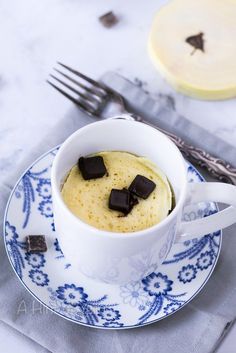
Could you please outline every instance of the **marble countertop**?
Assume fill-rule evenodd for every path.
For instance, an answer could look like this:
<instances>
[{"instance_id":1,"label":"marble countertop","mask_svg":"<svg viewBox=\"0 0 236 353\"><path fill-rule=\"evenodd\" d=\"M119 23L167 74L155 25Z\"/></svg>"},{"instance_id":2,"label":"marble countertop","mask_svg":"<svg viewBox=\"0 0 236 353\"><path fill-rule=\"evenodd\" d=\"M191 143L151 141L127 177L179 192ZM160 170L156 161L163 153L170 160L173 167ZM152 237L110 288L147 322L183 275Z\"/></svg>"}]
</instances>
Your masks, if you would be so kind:
<instances>
[{"instance_id":1,"label":"marble countertop","mask_svg":"<svg viewBox=\"0 0 236 353\"><path fill-rule=\"evenodd\" d=\"M13 166L17 165L29 149L33 149L43 137L46 131L50 130L71 108L71 103L52 89L46 84L46 80L53 67L58 60L78 69L92 77L97 78L109 70L115 71L131 79L140 79L145 87L154 95L169 95L173 100L177 111L191 120L236 145L236 99L219 102L207 102L194 100L175 92L159 75L151 64L147 51L147 36L153 16L159 7L168 1L162 0L137 1L113 0L108 1L102 0L78 1L60 0L42 1L28 0L3 0L0 4L0 36L1 48L0 71L0 171L2 175L9 173ZM19 352L32 352L32 343L3 324L0 324L0 339L4 345L3 349L4 353L12 352L16 346ZM111 9L119 18L119 23L111 29L104 28L98 21L98 17ZM233 352L236 339L236 329L233 329L218 352L227 353Z\"/></svg>"}]
</instances>

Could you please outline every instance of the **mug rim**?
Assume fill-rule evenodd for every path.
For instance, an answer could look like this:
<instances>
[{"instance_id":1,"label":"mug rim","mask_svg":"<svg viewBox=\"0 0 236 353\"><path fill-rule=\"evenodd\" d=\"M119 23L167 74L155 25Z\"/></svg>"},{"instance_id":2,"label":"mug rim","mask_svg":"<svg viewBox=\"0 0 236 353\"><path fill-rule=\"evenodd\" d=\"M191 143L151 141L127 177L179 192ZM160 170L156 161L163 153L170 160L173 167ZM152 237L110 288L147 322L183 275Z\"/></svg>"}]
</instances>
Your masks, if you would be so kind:
<instances>
[{"instance_id":1,"label":"mug rim","mask_svg":"<svg viewBox=\"0 0 236 353\"><path fill-rule=\"evenodd\" d=\"M57 184L56 177L56 173L58 166L60 163L60 155L67 146L73 141L76 136L85 131L91 128L91 126L105 124L112 121L116 121L115 117L114 120L111 118L103 120L94 122L86 125L80 128L70 135L61 145L52 165L51 176L51 182L52 190L56 198L56 202L60 202L59 203L65 213L66 214L77 222L77 223L93 232L99 233L98 235L103 237L116 238L125 238L129 239L132 237L140 237L145 235L150 232L157 231L163 226L168 223L177 216L186 198L187 184L187 172L184 173L185 178L185 182L183 186L180 191L180 195L178 200L172 212L169 214L160 222L142 230L131 232L113 232L105 230L99 229L85 222L75 215L68 207L62 198L60 188ZM184 159L180 151L177 147L167 136L157 129L147 124L140 122L129 120L128 121L135 124L140 124L153 130L159 135L165 138L167 142L173 146L176 152L179 156L182 163L183 169L185 171ZM116 119L122 121L126 122L126 119ZM55 198L53 198L53 202L55 202Z\"/></svg>"}]
</instances>

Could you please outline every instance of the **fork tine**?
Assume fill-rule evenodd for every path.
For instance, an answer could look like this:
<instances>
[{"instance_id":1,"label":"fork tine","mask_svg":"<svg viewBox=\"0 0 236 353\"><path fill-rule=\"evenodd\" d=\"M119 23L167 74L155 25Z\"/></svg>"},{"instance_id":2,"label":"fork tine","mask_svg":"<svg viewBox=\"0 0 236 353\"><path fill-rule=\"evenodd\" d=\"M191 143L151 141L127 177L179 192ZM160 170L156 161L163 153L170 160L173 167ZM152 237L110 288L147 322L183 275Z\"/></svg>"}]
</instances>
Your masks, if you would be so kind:
<instances>
[{"instance_id":1,"label":"fork tine","mask_svg":"<svg viewBox=\"0 0 236 353\"><path fill-rule=\"evenodd\" d=\"M96 81L79 72L76 70L75 70L60 62L56 62L60 65L70 71L76 75L80 77L86 81L102 90L106 93L108 93L102 85Z\"/></svg>"},{"instance_id":2,"label":"fork tine","mask_svg":"<svg viewBox=\"0 0 236 353\"><path fill-rule=\"evenodd\" d=\"M92 96L85 95L81 92L80 92L68 84L58 78L52 74L48 75L50 76L57 81L66 87L79 96L89 103L91 102L92 103L97 103L97 100Z\"/></svg>"},{"instance_id":3,"label":"fork tine","mask_svg":"<svg viewBox=\"0 0 236 353\"><path fill-rule=\"evenodd\" d=\"M45 81L49 84L63 95L74 103L82 109L82 110L91 115L96 116L96 111L92 107L85 104L79 100L70 95L59 87L48 80Z\"/></svg>"},{"instance_id":4,"label":"fork tine","mask_svg":"<svg viewBox=\"0 0 236 353\"><path fill-rule=\"evenodd\" d=\"M81 83L68 75L57 69L58 68L53 68L54 70L72 82L93 95L94 95L94 98L97 99L102 98L103 96L99 90L94 90L93 88L89 87L86 86Z\"/></svg>"}]
</instances>

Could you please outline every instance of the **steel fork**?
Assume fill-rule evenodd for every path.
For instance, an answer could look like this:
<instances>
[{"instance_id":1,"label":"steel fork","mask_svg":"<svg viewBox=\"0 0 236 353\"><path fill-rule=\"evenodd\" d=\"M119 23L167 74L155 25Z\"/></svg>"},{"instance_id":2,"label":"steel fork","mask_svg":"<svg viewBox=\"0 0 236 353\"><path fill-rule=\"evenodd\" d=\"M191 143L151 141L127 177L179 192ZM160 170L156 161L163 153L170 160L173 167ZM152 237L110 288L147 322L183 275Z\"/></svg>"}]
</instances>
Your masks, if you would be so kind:
<instances>
[{"instance_id":1,"label":"steel fork","mask_svg":"<svg viewBox=\"0 0 236 353\"><path fill-rule=\"evenodd\" d=\"M179 137L150 123L137 115L133 114L127 109L124 97L100 82L94 80L74 69L58 61L58 68L54 68L55 73L50 75L50 80L47 80L48 83L67 98L73 102L82 110L88 114L95 117L104 119L116 115L129 115L129 118L133 120L145 123L157 129L169 137L173 141L188 160L208 170L210 174L222 181L236 185L236 169L227 162L209 154L205 151L201 149L188 144Z\"/></svg>"}]
</instances>

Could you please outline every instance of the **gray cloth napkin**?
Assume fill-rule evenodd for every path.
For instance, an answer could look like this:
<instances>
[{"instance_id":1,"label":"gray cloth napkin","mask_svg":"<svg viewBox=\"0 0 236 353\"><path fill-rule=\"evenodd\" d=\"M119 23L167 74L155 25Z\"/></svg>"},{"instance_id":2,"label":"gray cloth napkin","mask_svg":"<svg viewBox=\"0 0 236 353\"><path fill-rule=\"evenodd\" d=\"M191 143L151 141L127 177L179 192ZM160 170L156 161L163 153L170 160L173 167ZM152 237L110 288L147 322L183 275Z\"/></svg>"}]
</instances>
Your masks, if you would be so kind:
<instances>
[{"instance_id":1,"label":"gray cloth napkin","mask_svg":"<svg viewBox=\"0 0 236 353\"><path fill-rule=\"evenodd\" d=\"M5 251L2 236L0 240L0 320L35 341L35 347L34 352L77 353L137 353L169 353L174 351L184 353L208 353L214 350L227 331L236 315L236 309L234 302L236 287L236 268L234 250L236 246L236 238L232 235L236 227L232 227L224 232L224 238L220 260L210 281L196 299L180 311L171 317L152 325L137 329L118 331L107 331L83 327L70 322L48 311L35 301L19 282L9 264ZM41 154L56 145L60 143L74 131L80 127L95 120L80 112L76 107L45 137L39 146L33 146L27 157L26 155L23 164L4 180L0 180L0 189L1 197L0 210L2 223L5 206L11 189L24 169ZM140 102L138 92L143 97L143 91L124 79L113 74L107 74L103 79L111 86L128 95L130 103ZM146 102L142 102L142 111L151 111L149 107L154 105L154 101L149 97ZM153 115L151 119L155 120L158 117ZM132 97L132 89L136 93ZM194 135L194 129L190 132Z\"/></svg>"}]
</instances>

